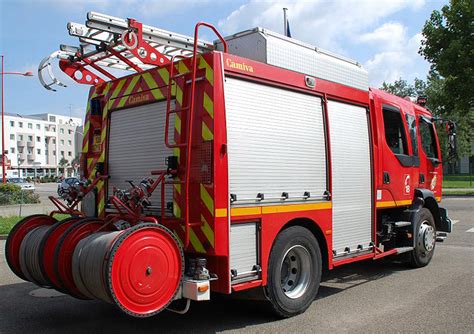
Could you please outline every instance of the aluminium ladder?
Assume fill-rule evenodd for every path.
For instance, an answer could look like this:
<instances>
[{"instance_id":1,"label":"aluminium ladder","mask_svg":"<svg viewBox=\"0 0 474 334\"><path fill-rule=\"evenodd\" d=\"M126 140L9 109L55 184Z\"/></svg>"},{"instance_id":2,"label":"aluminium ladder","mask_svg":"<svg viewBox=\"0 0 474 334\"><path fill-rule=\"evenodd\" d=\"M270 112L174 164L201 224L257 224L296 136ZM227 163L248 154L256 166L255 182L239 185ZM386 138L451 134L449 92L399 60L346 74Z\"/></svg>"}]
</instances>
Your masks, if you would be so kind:
<instances>
[{"instance_id":1,"label":"aluminium ladder","mask_svg":"<svg viewBox=\"0 0 474 334\"><path fill-rule=\"evenodd\" d=\"M38 69L39 80L46 89L55 91L55 86L66 86L54 73L52 67L52 60L56 58L60 61L60 69L78 83L87 84L97 84L104 81L115 79L117 74L123 74L123 71L134 71L138 72L169 63L170 59L176 55L187 57L192 56L195 48L198 54L214 50L213 43L202 40L195 41L192 37L141 24L133 19L124 19L94 12L88 12L85 25L72 22L67 23L68 35L79 38L79 46L73 46L61 44L59 49L43 59L40 63Z\"/></svg>"}]
</instances>

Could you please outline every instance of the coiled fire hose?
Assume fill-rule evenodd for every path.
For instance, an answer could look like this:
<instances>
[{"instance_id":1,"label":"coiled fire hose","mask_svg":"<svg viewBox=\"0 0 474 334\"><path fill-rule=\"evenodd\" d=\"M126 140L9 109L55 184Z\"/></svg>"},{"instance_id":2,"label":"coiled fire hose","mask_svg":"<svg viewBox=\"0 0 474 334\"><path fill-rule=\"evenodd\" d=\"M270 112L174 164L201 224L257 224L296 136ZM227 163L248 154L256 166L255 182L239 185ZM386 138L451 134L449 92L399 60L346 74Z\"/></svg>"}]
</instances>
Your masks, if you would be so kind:
<instances>
[{"instance_id":1,"label":"coiled fire hose","mask_svg":"<svg viewBox=\"0 0 474 334\"><path fill-rule=\"evenodd\" d=\"M51 226L39 226L28 233L25 237L21 243L19 255L20 265L22 271L26 278L30 281L40 286L48 286L49 284L46 278L43 276L39 262L40 258L39 250L41 242L44 236L50 227Z\"/></svg>"},{"instance_id":2,"label":"coiled fire hose","mask_svg":"<svg viewBox=\"0 0 474 334\"><path fill-rule=\"evenodd\" d=\"M88 236L80 241L75 248L72 259L72 272L75 285L83 295L117 305L121 310L130 315L138 317L146 317L159 313L169 305L178 293L184 271L184 254L179 242L171 231L165 227L154 223L141 223L120 231L98 232Z\"/></svg>"},{"instance_id":3,"label":"coiled fire hose","mask_svg":"<svg viewBox=\"0 0 474 334\"><path fill-rule=\"evenodd\" d=\"M74 282L81 293L92 299L99 299L112 304L111 296L109 296L104 278L107 254L114 240L122 231L115 232L99 232L91 235L81 240L76 247L72 259L72 269Z\"/></svg>"}]
</instances>

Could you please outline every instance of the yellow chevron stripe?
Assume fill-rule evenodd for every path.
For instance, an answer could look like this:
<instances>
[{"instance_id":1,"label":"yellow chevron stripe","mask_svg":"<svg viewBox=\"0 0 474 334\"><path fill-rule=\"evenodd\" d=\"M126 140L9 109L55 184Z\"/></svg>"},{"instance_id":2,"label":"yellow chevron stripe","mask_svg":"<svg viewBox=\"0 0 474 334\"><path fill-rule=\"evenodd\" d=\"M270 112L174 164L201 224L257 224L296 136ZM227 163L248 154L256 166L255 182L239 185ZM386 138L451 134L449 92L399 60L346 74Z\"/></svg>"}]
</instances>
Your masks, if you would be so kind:
<instances>
[{"instance_id":1,"label":"yellow chevron stripe","mask_svg":"<svg viewBox=\"0 0 474 334\"><path fill-rule=\"evenodd\" d=\"M130 94L133 90L138 82L140 77L138 74L137 76L133 77L132 80L129 85L126 89L123 95L125 96L121 98L119 104L116 106L119 108L124 106Z\"/></svg>"},{"instance_id":2,"label":"yellow chevron stripe","mask_svg":"<svg viewBox=\"0 0 474 334\"><path fill-rule=\"evenodd\" d=\"M94 159L90 158L88 159L87 160L87 168L89 169L91 166Z\"/></svg>"},{"instance_id":3,"label":"yellow chevron stripe","mask_svg":"<svg viewBox=\"0 0 474 334\"><path fill-rule=\"evenodd\" d=\"M90 128L90 120L88 120L84 126L84 132L83 130L84 136L85 138Z\"/></svg>"},{"instance_id":4,"label":"yellow chevron stripe","mask_svg":"<svg viewBox=\"0 0 474 334\"><path fill-rule=\"evenodd\" d=\"M160 100L164 98L164 97L160 89L158 89L158 87L155 81L149 72L147 72L143 74L143 77L146 83L150 89L150 93L151 92L155 99Z\"/></svg>"},{"instance_id":5,"label":"yellow chevron stripe","mask_svg":"<svg viewBox=\"0 0 474 334\"><path fill-rule=\"evenodd\" d=\"M212 215L214 215L214 203L213 199L210 195L207 190L202 183L201 185L200 183L200 195L201 199L204 203L207 208L211 214Z\"/></svg>"},{"instance_id":6,"label":"yellow chevron stripe","mask_svg":"<svg viewBox=\"0 0 474 334\"><path fill-rule=\"evenodd\" d=\"M179 105L182 105L183 99L183 92L181 88L176 84L174 84L173 87L174 88L176 101L177 101Z\"/></svg>"},{"instance_id":7,"label":"yellow chevron stripe","mask_svg":"<svg viewBox=\"0 0 474 334\"><path fill-rule=\"evenodd\" d=\"M169 82L169 72L167 68L165 67L166 68L162 68L158 69L158 73L165 83L166 84L170 83Z\"/></svg>"},{"instance_id":8,"label":"yellow chevron stripe","mask_svg":"<svg viewBox=\"0 0 474 334\"><path fill-rule=\"evenodd\" d=\"M181 184L174 184L174 189L179 193L177 194L181 195Z\"/></svg>"},{"instance_id":9,"label":"yellow chevron stripe","mask_svg":"<svg viewBox=\"0 0 474 334\"><path fill-rule=\"evenodd\" d=\"M204 247L195 233L191 227L189 231L190 241L193 247L197 252L202 253L206 253L205 249ZM185 230L185 228L186 227L182 226L183 230Z\"/></svg>"},{"instance_id":10,"label":"yellow chevron stripe","mask_svg":"<svg viewBox=\"0 0 474 334\"><path fill-rule=\"evenodd\" d=\"M106 96L108 93L112 85L112 83L108 83L101 94L101 95Z\"/></svg>"},{"instance_id":11,"label":"yellow chevron stripe","mask_svg":"<svg viewBox=\"0 0 474 334\"><path fill-rule=\"evenodd\" d=\"M179 135L180 133L181 135L181 120L178 114L175 114L175 128Z\"/></svg>"},{"instance_id":12,"label":"yellow chevron stripe","mask_svg":"<svg viewBox=\"0 0 474 334\"><path fill-rule=\"evenodd\" d=\"M206 71L205 75L208 82L213 86L213 70L205 60L203 56L200 55L198 61L199 63L198 68L201 69L205 69Z\"/></svg>"},{"instance_id":13,"label":"yellow chevron stripe","mask_svg":"<svg viewBox=\"0 0 474 334\"><path fill-rule=\"evenodd\" d=\"M209 129L205 123L206 122L202 122L202 137L204 141L208 141L213 140L213 134L210 129Z\"/></svg>"},{"instance_id":14,"label":"yellow chevron stripe","mask_svg":"<svg viewBox=\"0 0 474 334\"><path fill-rule=\"evenodd\" d=\"M121 80L120 80L110 97L108 101L107 108L108 110L109 108L108 104L112 104L113 101L117 96L123 87L127 79L123 79ZM103 118L105 119L105 113L106 115L105 111L104 114Z\"/></svg>"},{"instance_id":15,"label":"yellow chevron stripe","mask_svg":"<svg viewBox=\"0 0 474 334\"><path fill-rule=\"evenodd\" d=\"M177 200L173 200L173 213L175 217L180 218L181 216L181 210L177 202L175 201Z\"/></svg>"},{"instance_id":16,"label":"yellow chevron stripe","mask_svg":"<svg viewBox=\"0 0 474 334\"><path fill-rule=\"evenodd\" d=\"M206 92L204 92L203 104L206 111L207 111L211 118L214 118L213 102L211 98L210 98Z\"/></svg>"},{"instance_id":17,"label":"yellow chevron stripe","mask_svg":"<svg viewBox=\"0 0 474 334\"><path fill-rule=\"evenodd\" d=\"M180 74L184 73L189 72L189 70L184 62L185 61L179 61L178 64L178 71Z\"/></svg>"},{"instance_id":18,"label":"yellow chevron stripe","mask_svg":"<svg viewBox=\"0 0 474 334\"><path fill-rule=\"evenodd\" d=\"M174 157L175 155L178 159L179 162L180 156L180 148L174 148L173 151Z\"/></svg>"},{"instance_id":19,"label":"yellow chevron stripe","mask_svg":"<svg viewBox=\"0 0 474 334\"><path fill-rule=\"evenodd\" d=\"M210 243L213 248L214 246L214 233L209 224L203 215L201 215L201 221L203 224L203 226L201 226L201 229L204 234Z\"/></svg>"}]
</instances>

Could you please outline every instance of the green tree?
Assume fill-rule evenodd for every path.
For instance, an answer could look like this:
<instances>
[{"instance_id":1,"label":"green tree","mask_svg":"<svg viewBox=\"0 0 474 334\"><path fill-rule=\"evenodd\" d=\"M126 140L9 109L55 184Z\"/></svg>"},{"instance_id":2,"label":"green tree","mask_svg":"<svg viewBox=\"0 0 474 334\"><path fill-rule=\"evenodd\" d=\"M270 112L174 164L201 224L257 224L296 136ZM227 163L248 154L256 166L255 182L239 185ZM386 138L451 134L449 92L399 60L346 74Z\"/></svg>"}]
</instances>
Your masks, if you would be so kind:
<instances>
[{"instance_id":1,"label":"green tree","mask_svg":"<svg viewBox=\"0 0 474 334\"><path fill-rule=\"evenodd\" d=\"M383 82L381 89L390 93L397 96L404 98L408 96L413 97L422 96L426 96L426 90L427 86L426 82L421 79L415 78L413 84L409 84L405 79L400 78L394 82L390 83Z\"/></svg>"},{"instance_id":2,"label":"green tree","mask_svg":"<svg viewBox=\"0 0 474 334\"><path fill-rule=\"evenodd\" d=\"M425 24L422 31L424 39L419 51L431 64L431 69L427 81L427 95L430 108L434 114L442 118L455 121L457 125L457 132L458 152L460 156L470 155L471 139L474 134L474 110L473 106L474 86L474 2L470 0L451 0L449 4L442 7L441 11L435 10Z\"/></svg>"},{"instance_id":3,"label":"green tree","mask_svg":"<svg viewBox=\"0 0 474 334\"><path fill-rule=\"evenodd\" d=\"M64 158L61 158L58 164L60 164L58 165L62 168L62 172L64 175L65 171L65 167L67 167L69 162L68 160L63 157Z\"/></svg>"}]
</instances>

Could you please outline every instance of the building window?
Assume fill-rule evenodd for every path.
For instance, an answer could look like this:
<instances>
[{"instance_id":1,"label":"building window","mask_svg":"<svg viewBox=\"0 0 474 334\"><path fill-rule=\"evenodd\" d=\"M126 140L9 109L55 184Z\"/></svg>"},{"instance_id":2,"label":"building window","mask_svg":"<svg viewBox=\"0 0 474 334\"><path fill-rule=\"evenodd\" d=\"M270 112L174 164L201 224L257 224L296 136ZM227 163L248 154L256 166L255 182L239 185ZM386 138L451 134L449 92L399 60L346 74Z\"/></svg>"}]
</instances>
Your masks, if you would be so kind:
<instances>
[{"instance_id":1,"label":"building window","mask_svg":"<svg viewBox=\"0 0 474 334\"><path fill-rule=\"evenodd\" d=\"M36 129L40 130L41 129L41 125L40 124L36 124Z\"/></svg>"},{"instance_id":2,"label":"building window","mask_svg":"<svg viewBox=\"0 0 474 334\"><path fill-rule=\"evenodd\" d=\"M37 149L37 154L41 154L41 149Z\"/></svg>"},{"instance_id":3,"label":"building window","mask_svg":"<svg viewBox=\"0 0 474 334\"><path fill-rule=\"evenodd\" d=\"M72 135L71 134L74 132L72 130L68 130L68 134Z\"/></svg>"},{"instance_id":4,"label":"building window","mask_svg":"<svg viewBox=\"0 0 474 334\"><path fill-rule=\"evenodd\" d=\"M14 121L10 121L10 126L13 127L14 127Z\"/></svg>"},{"instance_id":5,"label":"building window","mask_svg":"<svg viewBox=\"0 0 474 334\"><path fill-rule=\"evenodd\" d=\"M64 129L62 127L60 130L61 135L62 134L64 134Z\"/></svg>"},{"instance_id":6,"label":"building window","mask_svg":"<svg viewBox=\"0 0 474 334\"><path fill-rule=\"evenodd\" d=\"M23 140L23 135L18 135L18 138L20 141Z\"/></svg>"},{"instance_id":7,"label":"building window","mask_svg":"<svg viewBox=\"0 0 474 334\"><path fill-rule=\"evenodd\" d=\"M407 140L404 127L402 118L399 110L392 108L387 108L383 107L383 112L386 142L393 153L397 154L408 155L408 149Z\"/></svg>"},{"instance_id":8,"label":"building window","mask_svg":"<svg viewBox=\"0 0 474 334\"><path fill-rule=\"evenodd\" d=\"M24 151L22 147L19 147L18 150L19 153L23 153Z\"/></svg>"},{"instance_id":9,"label":"building window","mask_svg":"<svg viewBox=\"0 0 474 334\"><path fill-rule=\"evenodd\" d=\"M49 116L49 121L52 122L56 122L56 117L54 116Z\"/></svg>"},{"instance_id":10,"label":"building window","mask_svg":"<svg viewBox=\"0 0 474 334\"><path fill-rule=\"evenodd\" d=\"M53 150L53 156L56 156L56 150Z\"/></svg>"},{"instance_id":11,"label":"building window","mask_svg":"<svg viewBox=\"0 0 474 334\"><path fill-rule=\"evenodd\" d=\"M421 139L421 145L423 150L428 158L438 159L438 153L435 135L433 124L424 118L422 116L419 120L420 133Z\"/></svg>"},{"instance_id":12,"label":"building window","mask_svg":"<svg viewBox=\"0 0 474 334\"><path fill-rule=\"evenodd\" d=\"M70 140L68 140L68 145L71 146L72 145L72 141Z\"/></svg>"},{"instance_id":13,"label":"building window","mask_svg":"<svg viewBox=\"0 0 474 334\"><path fill-rule=\"evenodd\" d=\"M13 153L15 153L15 148L11 147L13 148L10 148L10 152Z\"/></svg>"},{"instance_id":14,"label":"building window","mask_svg":"<svg viewBox=\"0 0 474 334\"><path fill-rule=\"evenodd\" d=\"M28 137L28 141L31 142L33 141L33 136L29 135Z\"/></svg>"},{"instance_id":15,"label":"building window","mask_svg":"<svg viewBox=\"0 0 474 334\"><path fill-rule=\"evenodd\" d=\"M53 126L49 129L53 132L56 132L56 130L55 126Z\"/></svg>"},{"instance_id":16,"label":"building window","mask_svg":"<svg viewBox=\"0 0 474 334\"><path fill-rule=\"evenodd\" d=\"M52 142L54 143L52 144L56 144L56 139L54 137Z\"/></svg>"},{"instance_id":17,"label":"building window","mask_svg":"<svg viewBox=\"0 0 474 334\"><path fill-rule=\"evenodd\" d=\"M28 123L28 128L30 129L34 128L33 127L32 123Z\"/></svg>"},{"instance_id":18,"label":"building window","mask_svg":"<svg viewBox=\"0 0 474 334\"><path fill-rule=\"evenodd\" d=\"M15 139L15 135L14 134L10 134L10 140L14 140Z\"/></svg>"},{"instance_id":19,"label":"building window","mask_svg":"<svg viewBox=\"0 0 474 334\"><path fill-rule=\"evenodd\" d=\"M60 141L61 146L62 145L64 145L64 140L62 138Z\"/></svg>"},{"instance_id":20,"label":"building window","mask_svg":"<svg viewBox=\"0 0 474 334\"><path fill-rule=\"evenodd\" d=\"M23 122L19 122L18 125L20 128L23 128Z\"/></svg>"},{"instance_id":21,"label":"building window","mask_svg":"<svg viewBox=\"0 0 474 334\"><path fill-rule=\"evenodd\" d=\"M64 151L61 151L61 157L64 157Z\"/></svg>"},{"instance_id":22,"label":"building window","mask_svg":"<svg viewBox=\"0 0 474 334\"><path fill-rule=\"evenodd\" d=\"M37 136L36 139L37 142L41 142L41 140L40 136Z\"/></svg>"},{"instance_id":23,"label":"building window","mask_svg":"<svg viewBox=\"0 0 474 334\"><path fill-rule=\"evenodd\" d=\"M70 151L68 151L68 156L71 157L72 156L72 152Z\"/></svg>"},{"instance_id":24,"label":"building window","mask_svg":"<svg viewBox=\"0 0 474 334\"><path fill-rule=\"evenodd\" d=\"M28 154L32 154L32 149L30 148L28 148L27 151Z\"/></svg>"}]
</instances>

